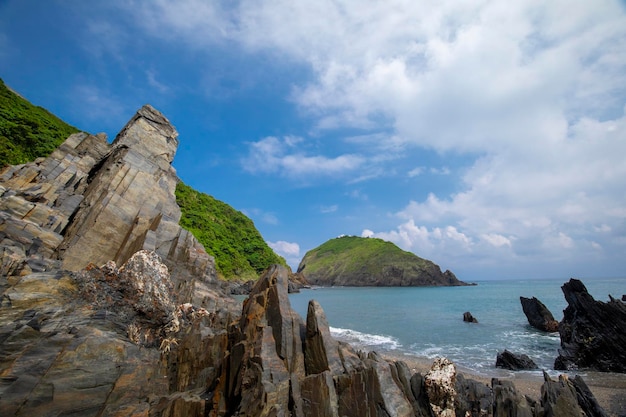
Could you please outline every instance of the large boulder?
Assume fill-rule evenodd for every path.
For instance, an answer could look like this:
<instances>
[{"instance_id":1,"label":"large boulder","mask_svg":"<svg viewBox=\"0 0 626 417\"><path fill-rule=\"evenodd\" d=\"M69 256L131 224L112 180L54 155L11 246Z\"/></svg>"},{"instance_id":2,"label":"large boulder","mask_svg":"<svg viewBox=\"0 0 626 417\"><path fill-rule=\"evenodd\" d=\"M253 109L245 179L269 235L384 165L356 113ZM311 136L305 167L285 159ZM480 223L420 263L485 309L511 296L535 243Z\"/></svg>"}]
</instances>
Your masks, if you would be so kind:
<instances>
[{"instance_id":1,"label":"large boulder","mask_svg":"<svg viewBox=\"0 0 626 417\"><path fill-rule=\"evenodd\" d=\"M561 340L561 347L559 355L555 361L555 369L565 370L574 369L590 369L607 372L626 372L626 305L622 301L611 298L608 302L597 301L590 295L582 282L576 279L572 279L561 287L569 306L564 311L564 317L559 326L559 332Z\"/></svg>"},{"instance_id":2,"label":"large boulder","mask_svg":"<svg viewBox=\"0 0 626 417\"><path fill-rule=\"evenodd\" d=\"M558 332L558 322L549 310L541 301L534 297L530 298L520 297L521 304L524 312L530 325L533 327L546 332Z\"/></svg>"},{"instance_id":3,"label":"large boulder","mask_svg":"<svg viewBox=\"0 0 626 417\"><path fill-rule=\"evenodd\" d=\"M533 370L538 368L534 361L528 356L524 354L515 354L505 349L503 352L498 352L496 360L496 367L505 369L514 370Z\"/></svg>"}]
</instances>

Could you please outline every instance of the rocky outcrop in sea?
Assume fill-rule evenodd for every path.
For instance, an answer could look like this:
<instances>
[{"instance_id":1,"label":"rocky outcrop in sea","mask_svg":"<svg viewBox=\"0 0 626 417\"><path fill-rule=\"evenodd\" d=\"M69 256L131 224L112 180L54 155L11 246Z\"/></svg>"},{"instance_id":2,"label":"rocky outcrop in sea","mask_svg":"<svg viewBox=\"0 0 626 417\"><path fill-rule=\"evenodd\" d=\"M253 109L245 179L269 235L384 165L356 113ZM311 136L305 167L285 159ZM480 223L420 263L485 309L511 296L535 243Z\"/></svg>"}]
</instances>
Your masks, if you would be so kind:
<instances>
[{"instance_id":1,"label":"rocky outcrop in sea","mask_svg":"<svg viewBox=\"0 0 626 417\"><path fill-rule=\"evenodd\" d=\"M558 370L588 369L606 372L626 373L626 304L620 300L609 296L610 300L606 302L598 301L591 296L582 282L576 279L571 279L561 287L568 305L564 312L564 317L559 326L559 332L561 340L561 348L554 367Z\"/></svg>"},{"instance_id":2,"label":"rocky outcrop in sea","mask_svg":"<svg viewBox=\"0 0 626 417\"><path fill-rule=\"evenodd\" d=\"M426 375L412 372L403 361L387 361L374 352L361 352L332 338L322 307L311 300L305 321L294 312L288 299L289 271L279 266L270 267L251 289L242 305L229 296L230 288L216 277L214 262L192 235L178 226L180 212L175 202L174 189L177 179L171 164L177 145L177 133L164 116L150 106L144 106L110 145L102 135L75 134L49 157L29 164L5 168L0 176L0 416L298 416L345 416L560 415L557 406L579 414L595 401L589 390L579 389L580 383L563 379L557 383L546 376L542 398L535 400L519 395L511 383L494 380L490 386L462 377L451 362L441 357Z\"/></svg>"},{"instance_id":3,"label":"rocky outcrop in sea","mask_svg":"<svg viewBox=\"0 0 626 417\"><path fill-rule=\"evenodd\" d=\"M528 298L520 296L520 301L524 312L530 325L539 330L547 332L557 332L558 330L559 323L553 316L547 307L539 300L536 297Z\"/></svg>"}]
</instances>

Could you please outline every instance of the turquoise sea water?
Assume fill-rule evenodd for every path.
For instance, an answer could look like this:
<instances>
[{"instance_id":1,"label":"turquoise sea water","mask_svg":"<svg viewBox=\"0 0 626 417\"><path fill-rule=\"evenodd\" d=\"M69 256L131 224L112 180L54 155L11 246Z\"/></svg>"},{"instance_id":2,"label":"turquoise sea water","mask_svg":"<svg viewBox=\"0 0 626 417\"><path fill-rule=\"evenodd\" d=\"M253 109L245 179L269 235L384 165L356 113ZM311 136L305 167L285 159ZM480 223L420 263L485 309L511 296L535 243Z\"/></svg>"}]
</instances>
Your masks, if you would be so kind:
<instances>
[{"instance_id":1,"label":"turquoise sea water","mask_svg":"<svg viewBox=\"0 0 626 417\"><path fill-rule=\"evenodd\" d=\"M305 319L309 299L315 299L322 305L334 336L350 343L357 348L381 352L392 351L430 358L445 356L461 366L479 373L489 373L494 370L497 352L507 349L515 353L526 353L543 369L550 370L558 353L560 341L558 334L547 334L534 329L528 324L518 297L536 297L548 307L557 320L561 320L566 303L560 287L566 280L551 280L479 281L477 286L461 287L366 288L348 287L321 288L306 290L290 296L292 307ZM626 292L626 278L606 279L581 279L595 300L608 301L608 294L620 299ZM470 311L479 323L465 323L462 319L464 311Z\"/></svg>"}]
</instances>

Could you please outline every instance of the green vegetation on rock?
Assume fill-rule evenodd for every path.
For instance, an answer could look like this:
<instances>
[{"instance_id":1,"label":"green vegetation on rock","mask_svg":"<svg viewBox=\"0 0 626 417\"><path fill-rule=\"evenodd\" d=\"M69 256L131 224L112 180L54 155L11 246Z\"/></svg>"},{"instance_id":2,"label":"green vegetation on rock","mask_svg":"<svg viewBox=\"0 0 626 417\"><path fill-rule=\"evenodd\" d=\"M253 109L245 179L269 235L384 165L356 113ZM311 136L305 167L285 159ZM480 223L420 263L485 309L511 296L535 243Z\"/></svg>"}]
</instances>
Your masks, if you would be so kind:
<instances>
[{"instance_id":1,"label":"green vegetation on rock","mask_svg":"<svg viewBox=\"0 0 626 417\"><path fill-rule=\"evenodd\" d=\"M39 157L44 157L48 155L55 149L70 135L79 131L77 128L69 125L41 107L35 106L9 89L0 78L0 166L23 164Z\"/></svg>"},{"instance_id":2,"label":"green vegetation on rock","mask_svg":"<svg viewBox=\"0 0 626 417\"><path fill-rule=\"evenodd\" d=\"M437 265L410 252L404 251L392 243L376 238L365 238L350 236L345 236L330 240L307 253L301 262L298 271L303 273L308 282L315 285L330 286L336 285L351 286L437 286L466 285L454 276L450 271L442 272Z\"/></svg>"},{"instance_id":3,"label":"green vegetation on rock","mask_svg":"<svg viewBox=\"0 0 626 417\"><path fill-rule=\"evenodd\" d=\"M211 196L197 191L181 182L177 185L176 194L177 202L181 209L182 213L180 225L191 232L205 248L207 252L215 258L218 271L226 278L256 279L258 275L269 266L273 264L280 264L286 266L286 261L275 253L266 243L250 219L227 204L216 199Z\"/></svg>"}]
</instances>

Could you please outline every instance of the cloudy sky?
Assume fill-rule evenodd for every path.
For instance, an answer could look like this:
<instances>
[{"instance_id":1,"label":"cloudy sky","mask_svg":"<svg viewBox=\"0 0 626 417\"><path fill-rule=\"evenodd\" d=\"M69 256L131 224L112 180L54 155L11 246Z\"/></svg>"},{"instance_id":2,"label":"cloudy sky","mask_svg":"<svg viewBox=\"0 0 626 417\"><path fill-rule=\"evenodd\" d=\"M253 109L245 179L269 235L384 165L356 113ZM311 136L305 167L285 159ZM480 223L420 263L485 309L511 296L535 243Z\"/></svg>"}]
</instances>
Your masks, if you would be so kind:
<instances>
[{"instance_id":1,"label":"cloudy sky","mask_svg":"<svg viewBox=\"0 0 626 417\"><path fill-rule=\"evenodd\" d=\"M295 268L304 253L327 240L342 234L381 237L455 272L460 279L607 277L626 276L626 5L623 1L593 0L510 1L406 0L224 1L192 0L102 0L5 0L0 3L0 77L15 90L79 128L94 133L105 131L111 140L140 106L148 102L164 113L179 131L180 145L174 164L182 181L225 202L250 216L269 244Z\"/></svg>"}]
</instances>

